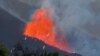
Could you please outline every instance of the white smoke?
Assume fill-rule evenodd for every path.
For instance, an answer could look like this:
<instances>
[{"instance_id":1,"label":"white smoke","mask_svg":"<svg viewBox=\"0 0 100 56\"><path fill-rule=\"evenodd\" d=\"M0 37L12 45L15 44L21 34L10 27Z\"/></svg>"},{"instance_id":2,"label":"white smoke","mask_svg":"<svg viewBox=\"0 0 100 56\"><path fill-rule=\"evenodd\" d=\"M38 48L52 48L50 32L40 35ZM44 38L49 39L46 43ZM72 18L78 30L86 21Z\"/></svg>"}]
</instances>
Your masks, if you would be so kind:
<instances>
[{"instance_id":1,"label":"white smoke","mask_svg":"<svg viewBox=\"0 0 100 56\"><path fill-rule=\"evenodd\" d=\"M50 7L51 8L50 11L51 9L50 13L52 16L54 20L57 27L61 29L59 30L61 30L63 34L67 35L69 37L67 37L72 45L76 50L76 51L84 56L100 56L99 51L100 53L100 45L97 43L100 43L100 41L96 39L100 39L99 36L100 38L100 18L99 20L100 16L100 1L98 0L44 0L44 2L42 8L43 6L46 10L46 7Z\"/></svg>"},{"instance_id":2,"label":"white smoke","mask_svg":"<svg viewBox=\"0 0 100 56\"><path fill-rule=\"evenodd\" d=\"M49 12L52 12L52 15L57 25L59 25L59 27L63 29L62 30L64 33L66 28L68 31L70 28L75 27L79 28L84 26L84 28L88 26L87 25L88 21L92 26L93 24L93 20L94 22L95 15L92 11L91 5L92 6L91 4L96 1L90 0L45 0L43 4L43 7L51 7L52 9L53 10Z\"/></svg>"}]
</instances>

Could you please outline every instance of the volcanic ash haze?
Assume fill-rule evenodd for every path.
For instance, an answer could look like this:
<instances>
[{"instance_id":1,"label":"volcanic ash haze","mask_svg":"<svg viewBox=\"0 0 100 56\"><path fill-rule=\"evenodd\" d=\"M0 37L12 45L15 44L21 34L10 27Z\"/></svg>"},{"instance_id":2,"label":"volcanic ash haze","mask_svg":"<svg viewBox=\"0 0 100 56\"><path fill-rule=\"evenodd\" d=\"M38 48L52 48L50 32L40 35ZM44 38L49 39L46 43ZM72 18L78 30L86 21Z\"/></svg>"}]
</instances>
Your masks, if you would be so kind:
<instances>
[{"instance_id":1,"label":"volcanic ash haze","mask_svg":"<svg viewBox=\"0 0 100 56\"><path fill-rule=\"evenodd\" d=\"M55 24L54 24L56 28L59 28L64 35L64 37L65 35L68 41L69 41L73 48L75 48L76 52L77 52L83 55L84 56L100 56L99 51L100 53L100 45L97 43L100 43L100 25L99 27L100 23L100 0L44 0L44 2L42 6L42 8L43 8L47 9L49 6L50 10L50 16L52 16L52 18Z\"/></svg>"},{"instance_id":2,"label":"volcanic ash haze","mask_svg":"<svg viewBox=\"0 0 100 56\"><path fill-rule=\"evenodd\" d=\"M41 7L45 7L47 10L47 7L49 7L51 11L51 15L53 18L57 26L57 27L61 28L61 29L66 35L66 30L67 32L70 28L75 27L80 29L81 30L87 31L88 33L94 35L92 36L100 37L100 36L99 32L100 33L99 29L100 27L96 26L100 24L99 21L100 21L99 18L99 13L100 15L99 11L100 7L99 4L100 6L99 2L100 2L99 0L44 0L43 6Z\"/></svg>"}]
</instances>

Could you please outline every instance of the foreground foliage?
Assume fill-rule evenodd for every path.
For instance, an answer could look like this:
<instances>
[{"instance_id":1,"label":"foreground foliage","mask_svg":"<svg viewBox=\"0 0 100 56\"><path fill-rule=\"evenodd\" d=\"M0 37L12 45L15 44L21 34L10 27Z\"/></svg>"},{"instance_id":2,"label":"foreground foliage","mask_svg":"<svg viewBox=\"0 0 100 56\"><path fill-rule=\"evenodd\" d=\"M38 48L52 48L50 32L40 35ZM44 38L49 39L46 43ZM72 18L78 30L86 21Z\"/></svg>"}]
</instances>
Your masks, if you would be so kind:
<instances>
[{"instance_id":1,"label":"foreground foliage","mask_svg":"<svg viewBox=\"0 0 100 56\"><path fill-rule=\"evenodd\" d=\"M1 42L0 45L0 56L8 56L8 50Z\"/></svg>"}]
</instances>

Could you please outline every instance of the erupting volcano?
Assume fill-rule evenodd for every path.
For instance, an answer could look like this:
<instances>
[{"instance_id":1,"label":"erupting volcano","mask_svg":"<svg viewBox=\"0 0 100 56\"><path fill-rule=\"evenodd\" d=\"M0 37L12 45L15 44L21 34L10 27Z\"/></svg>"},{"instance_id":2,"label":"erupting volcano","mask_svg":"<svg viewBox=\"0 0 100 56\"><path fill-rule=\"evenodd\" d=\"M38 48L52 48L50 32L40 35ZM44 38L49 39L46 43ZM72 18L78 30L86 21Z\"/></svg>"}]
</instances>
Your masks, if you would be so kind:
<instances>
[{"instance_id":1,"label":"erupting volcano","mask_svg":"<svg viewBox=\"0 0 100 56\"><path fill-rule=\"evenodd\" d=\"M59 30L54 27L54 23L53 20L46 11L45 9L37 9L33 14L31 17L32 20L26 23L24 31L24 35L27 36L32 37L30 38L35 38L44 42L44 43L57 48L63 51L70 52L72 51L68 44L66 44L66 42L63 36L60 31L61 30Z\"/></svg>"}]
</instances>

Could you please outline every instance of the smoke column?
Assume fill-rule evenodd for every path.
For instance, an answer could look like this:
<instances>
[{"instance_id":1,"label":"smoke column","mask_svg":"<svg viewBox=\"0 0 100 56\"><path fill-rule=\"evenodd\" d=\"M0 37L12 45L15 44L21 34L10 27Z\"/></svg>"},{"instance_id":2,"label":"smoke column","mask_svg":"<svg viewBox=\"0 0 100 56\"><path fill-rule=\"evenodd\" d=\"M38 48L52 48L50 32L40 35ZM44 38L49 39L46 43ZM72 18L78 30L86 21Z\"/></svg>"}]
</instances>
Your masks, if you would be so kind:
<instances>
[{"instance_id":1,"label":"smoke column","mask_svg":"<svg viewBox=\"0 0 100 56\"><path fill-rule=\"evenodd\" d=\"M58 25L58 28L59 26L62 30L62 31L66 33L67 30L70 30L70 28L75 27L79 28L80 29L87 27L86 23L87 25L88 23L86 22L89 22L92 26L92 22L94 21L95 14L93 12L91 7L93 6L91 4L95 1L89 0L84 1L86 0L74 0L76 1L72 0L62 0L64 1L60 0L46 0L48 1L44 1L44 3L42 7L51 7L52 9L50 10L52 10L51 14L55 21L56 25ZM66 31L64 30L67 29Z\"/></svg>"},{"instance_id":2,"label":"smoke column","mask_svg":"<svg viewBox=\"0 0 100 56\"><path fill-rule=\"evenodd\" d=\"M100 40L100 25L99 27L100 23L100 0L45 0L42 7L47 8L45 7L50 7L52 12L50 13L55 23L55 26L61 30L61 31L66 37L69 41L73 48L75 48L76 51L84 56L100 56L99 51L100 53L100 44L99 46Z\"/></svg>"}]
</instances>

